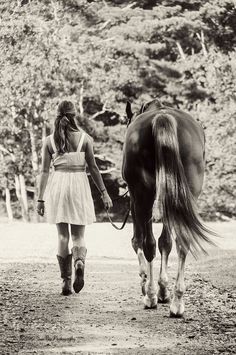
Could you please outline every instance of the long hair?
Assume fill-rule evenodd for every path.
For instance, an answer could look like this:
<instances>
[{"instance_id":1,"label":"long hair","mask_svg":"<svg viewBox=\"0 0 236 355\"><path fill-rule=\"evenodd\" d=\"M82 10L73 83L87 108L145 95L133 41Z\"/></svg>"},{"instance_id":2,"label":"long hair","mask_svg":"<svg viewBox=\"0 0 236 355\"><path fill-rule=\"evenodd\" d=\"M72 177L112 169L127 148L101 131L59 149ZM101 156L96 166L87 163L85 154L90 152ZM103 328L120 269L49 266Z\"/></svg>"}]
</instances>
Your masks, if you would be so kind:
<instances>
[{"instance_id":1,"label":"long hair","mask_svg":"<svg viewBox=\"0 0 236 355\"><path fill-rule=\"evenodd\" d=\"M58 105L57 114L54 124L54 132L53 134L56 147L59 154L64 154L64 153L69 151L69 139L68 135L69 131L78 131L78 127L75 120L76 112L74 105L71 101L65 101L67 100L63 101Z\"/></svg>"}]
</instances>

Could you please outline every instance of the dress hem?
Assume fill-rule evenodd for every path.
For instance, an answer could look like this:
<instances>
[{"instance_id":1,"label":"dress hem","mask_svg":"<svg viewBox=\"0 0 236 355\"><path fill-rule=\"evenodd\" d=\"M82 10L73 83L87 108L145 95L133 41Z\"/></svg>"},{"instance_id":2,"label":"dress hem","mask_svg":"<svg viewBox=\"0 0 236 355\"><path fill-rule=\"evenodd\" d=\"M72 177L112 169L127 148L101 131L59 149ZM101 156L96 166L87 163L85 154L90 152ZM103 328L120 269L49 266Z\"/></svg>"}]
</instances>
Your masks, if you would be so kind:
<instances>
[{"instance_id":1,"label":"dress hem","mask_svg":"<svg viewBox=\"0 0 236 355\"><path fill-rule=\"evenodd\" d=\"M48 224L55 224L64 223L76 225L82 225L87 226L85 225L90 225L96 222L96 220L94 220L91 222L82 223L78 223L78 221L74 222L75 221L68 221L70 222L63 220L59 220L61 221L57 221L51 222L53 221L47 221Z\"/></svg>"}]
</instances>

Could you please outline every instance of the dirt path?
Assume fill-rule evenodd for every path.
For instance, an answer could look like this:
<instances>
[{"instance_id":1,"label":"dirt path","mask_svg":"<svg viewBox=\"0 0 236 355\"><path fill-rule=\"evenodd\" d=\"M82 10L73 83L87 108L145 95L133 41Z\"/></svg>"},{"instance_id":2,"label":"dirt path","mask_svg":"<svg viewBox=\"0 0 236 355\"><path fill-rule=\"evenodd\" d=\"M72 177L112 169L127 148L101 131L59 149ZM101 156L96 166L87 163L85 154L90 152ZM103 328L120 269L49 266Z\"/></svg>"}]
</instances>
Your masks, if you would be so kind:
<instances>
[{"instance_id":1,"label":"dirt path","mask_svg":"<svg viewBox=\"0 0 236 355\"><path fill-rule=\"evenodd\" d=\"M143 310L137 266L130 262L118 263L120 262L88 260L86 267L86 285L81 294L64 297L59 295L59 273L56 263L0 263L0 305L1 309L0 326L0 344L1 354L39 354L164 354L236 354L236 299L235 286L236 252L224 251L220 256L207 258L198 262L190 261L187 266L186 275L187 290L186 295L186 313L184 319L169 319L168 305L158 305L157 310ZM170 284L172 289L175 272L176 260L172 259L170 266Z\"/></svg>"}]
</instances>

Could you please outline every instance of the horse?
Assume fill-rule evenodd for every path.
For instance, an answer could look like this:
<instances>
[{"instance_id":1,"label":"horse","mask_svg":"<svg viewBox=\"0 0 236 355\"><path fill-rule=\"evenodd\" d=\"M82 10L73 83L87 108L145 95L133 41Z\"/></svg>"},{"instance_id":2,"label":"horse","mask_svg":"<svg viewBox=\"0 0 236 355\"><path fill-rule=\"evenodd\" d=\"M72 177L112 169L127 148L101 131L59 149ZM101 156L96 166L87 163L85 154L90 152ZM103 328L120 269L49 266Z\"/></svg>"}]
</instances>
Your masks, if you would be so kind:
<instances>
[{"instance_id":1,"label":"horse","mask_svg":"<svg viewBox=\"0 0 236 355\"><path fill-rule=\"evenodd\" d=\"M157 308L157 303L170 303L170 317L182 317L184 313L184 295L185 291L184 272L186 257L189 251L196 257L201 251L206 252L204 244L213 243L209 234L215 234L202 223L197 211L196 203L202 189L205 163L205 137L203 128L191 115L181 110L163 105L156 99L142 105L139 112L133 113L129 101L126 106L126 112L128 123L123 150L122 175L128 186L130 197L130 205L133 223L133 229L132 246L137 255L139 264L139 272L145 308ZM160 216L163 227L161 234L158 240L158 246L161 257L161 263L158 284L158 289L154 277L153 261L156 255L156 241L154 237L152 228L153 216L156 207ZM168 276L167 272L168 258L172 248L172 240L175 240L178 258L178 268L172 300L170 300L170 293L167 288L168 284Z\"/></svg>"}]
</instances>

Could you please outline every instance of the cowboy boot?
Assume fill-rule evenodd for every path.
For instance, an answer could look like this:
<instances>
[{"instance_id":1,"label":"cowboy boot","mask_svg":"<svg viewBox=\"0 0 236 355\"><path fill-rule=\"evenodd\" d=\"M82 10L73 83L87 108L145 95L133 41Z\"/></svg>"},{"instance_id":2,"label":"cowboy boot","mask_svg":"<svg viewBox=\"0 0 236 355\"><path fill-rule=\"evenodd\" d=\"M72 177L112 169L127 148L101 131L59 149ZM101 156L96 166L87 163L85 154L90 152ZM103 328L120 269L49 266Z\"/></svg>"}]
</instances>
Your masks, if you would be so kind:
<instances>
[{"instance_id":1,"label":"cowboy boot","mask_svg":"<svg viewBox=\"0 0 236 355\"><path fill-rule=\"evenodd\" d=\"M84 275L85 261L87 250L85 247L80 247L76 246L72 248L72 253L74 260L75 277L73 285L74 291L77 293L79 293L84 286Z\"/></svg>"},{"instance_id":2,"label":"cowboy boot","mask_svg":"<svg viewBox=\"0 0 236 355\"><path fill-rule=\"evenodd\" d=\"M71 289L71 285L72 267L72 255L70 254L64 258L58 255L57 256L58 261L61 273L61 278L63 279L62 286L62 290L61 294L66 296L71 294L72 293Z\"/></svg>"}]
</instances>

